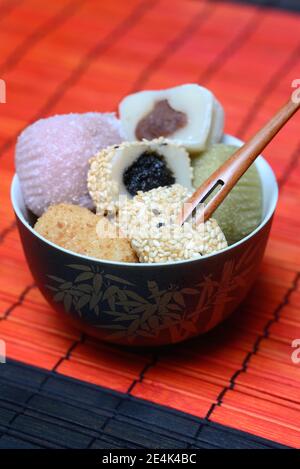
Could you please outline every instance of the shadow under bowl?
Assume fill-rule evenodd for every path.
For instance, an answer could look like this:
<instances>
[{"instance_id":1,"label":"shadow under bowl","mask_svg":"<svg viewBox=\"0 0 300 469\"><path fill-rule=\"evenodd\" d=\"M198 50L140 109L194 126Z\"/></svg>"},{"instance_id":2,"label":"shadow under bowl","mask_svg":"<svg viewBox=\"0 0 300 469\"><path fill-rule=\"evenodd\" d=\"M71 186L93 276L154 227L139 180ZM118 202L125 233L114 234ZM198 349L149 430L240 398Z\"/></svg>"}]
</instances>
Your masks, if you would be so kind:
<instances>
[{"instance_id":1,"label":"shadow under bowl","mask_svg":"<svg viewBox=\"0 0 300 469\"><path fill-rule=\"evenodd\" d=\"M179 342L206 332L214 327L230 315L244 299L256 277L266 246L278 197L278 189L274 173L266 161L260 156L255 162L261 178L263 190L263 215L261 224L250 234L240 241L217 253L197 259L163 264L136 264L107 261L83 256L66 250L48 241L35 232L30 223L30 216L23 199L18 177L14 176L11 191L11 198L23 247L31 272L40 291L52 307L63 314L84 331L105 341L126 345L155 346ZM224 143L242 145L239 140L230 136L224 136Z\"/></svg>"}]
</instances>

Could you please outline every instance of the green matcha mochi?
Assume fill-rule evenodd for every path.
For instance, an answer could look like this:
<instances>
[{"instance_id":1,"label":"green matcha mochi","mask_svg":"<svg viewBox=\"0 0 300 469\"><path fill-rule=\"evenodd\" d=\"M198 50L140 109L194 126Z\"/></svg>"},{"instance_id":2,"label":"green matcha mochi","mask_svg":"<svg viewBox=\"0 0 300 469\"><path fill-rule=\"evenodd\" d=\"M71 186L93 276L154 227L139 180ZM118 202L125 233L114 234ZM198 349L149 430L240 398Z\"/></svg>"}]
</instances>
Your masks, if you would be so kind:
<instances>
[{"instance_id":1,"label":"green matcha mochi","mask_svg":"<svg viewBox=\"0 0 300 469\"><path fill-rule=\"evenodd\" d=\"M261 181L255 165L253 164L247 171L226 198L213 215L218 222L226 237L229 245L240 240L254 230L260 224L262 217L262 192ZM207 178L233 154L237 147L231 145L219 144L215 144L206 151L198 154L192 158L192 165L194 169L194 175L193 184L195 188L199 187Z\"/></svg>"}]
</instances>

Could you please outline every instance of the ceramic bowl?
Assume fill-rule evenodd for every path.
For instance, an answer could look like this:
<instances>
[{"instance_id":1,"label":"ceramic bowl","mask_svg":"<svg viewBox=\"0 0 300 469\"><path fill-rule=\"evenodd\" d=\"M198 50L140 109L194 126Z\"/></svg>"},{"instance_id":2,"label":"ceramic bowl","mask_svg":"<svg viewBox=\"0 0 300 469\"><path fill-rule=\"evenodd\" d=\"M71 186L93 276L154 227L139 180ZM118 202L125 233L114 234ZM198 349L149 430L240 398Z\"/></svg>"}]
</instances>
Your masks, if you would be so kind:
<instances>
[{"instance_id":1,"label":"ceramic bowl","mask_svg":"<svg viewBox=\"0 0 300 469\"><path fill-rule=\"evenodd\" d=\"M274 173L266 161L260 156L255 162L261 178L263 189L263 218L261 224L250 234L240 241L217 253L193 260L162 264L141 264L106 261L87 257L68 251L49 242L34 231L29 221L29 215L24 203L17 175L13 179L11 193L12 201L23 246L30 270L41 292L52 307L71 319L85 331L106 341L130 345L153 346L179 342L210 330L230 315L244 299L255 279L265 250L278 197L278 190ZM241 145L240 141L230 136L224 136L224 143Z\"/></svg>"}]
</instances>

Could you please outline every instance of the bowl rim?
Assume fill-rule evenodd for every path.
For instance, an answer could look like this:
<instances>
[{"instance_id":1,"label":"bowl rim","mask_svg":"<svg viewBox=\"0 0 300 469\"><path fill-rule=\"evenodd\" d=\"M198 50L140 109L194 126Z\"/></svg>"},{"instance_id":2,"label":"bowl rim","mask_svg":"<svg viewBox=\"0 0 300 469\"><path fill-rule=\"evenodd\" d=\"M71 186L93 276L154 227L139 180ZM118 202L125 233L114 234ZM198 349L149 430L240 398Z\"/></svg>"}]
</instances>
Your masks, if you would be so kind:
<instances>
[{"instance_id":1,"label":"bowl rim","mask_svg":"<svg viewBox=\"0 0 300 469\"><path fill-rule=\"evenodd\" d=\"M97 258L80 254L64 248L48 240L35 231L25 218L16 200L16 187L19 182L18 174L14 174L11 185L10 193L12 206L16 216L21 223L36 237L53 248L58 250L66 254L71 255L83 260L106 264L115 266L133 268L146 268L167 267L181 265L186 265L192 263L204 261L210 258L218 256L230 251L243 244L256 235L269 221L273 216L278 200L278 184L273 170L267 161L260 155L256 161L259 160L265 165L273 177L274 192L272 194L272 200L266 213L260 224L250 233L248 235L237 242L219 251L200 257L191 259L175 261L155 263L139 263L115 261ZM244 142L233 136L225 134L225 137L235 141L235 144L240 145Z\"/></svg>"}]
</instances>

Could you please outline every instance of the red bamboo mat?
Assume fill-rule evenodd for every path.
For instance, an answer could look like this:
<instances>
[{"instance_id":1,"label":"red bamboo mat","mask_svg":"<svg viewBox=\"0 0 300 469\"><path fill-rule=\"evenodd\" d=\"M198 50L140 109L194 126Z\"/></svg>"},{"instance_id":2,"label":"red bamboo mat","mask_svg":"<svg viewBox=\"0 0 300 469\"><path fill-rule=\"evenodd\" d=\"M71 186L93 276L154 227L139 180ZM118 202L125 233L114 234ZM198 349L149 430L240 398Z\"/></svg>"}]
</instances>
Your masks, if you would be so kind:
<instances>
[{"instance_id":1,"label":"red bamboo mat","mask_svg":"<svg viewBox=\"0 0 300 469\"><path fill-rule=\"evenodd\" d=\"M300 365L293 364L291 342L300 337L300 249L299 245L300 225L298 214L300 166L299 116L293 119L265 153L276 173L281 187L280 200L268 247L259 278L247 301L229 321L205 337L166 350L139 352L118 348L81 337L79 333L66 325L56 313L49 308L32 282L21 248L9 199L9 188L13 172L13 153L16 136L28 123L40 117L62 112L108 111L116 109L119 99L133 90L173 86L185 82L198 82L212 89L224 105L226 112L226 131L245 139L286 99L293 79L299 78L300 54L300 16L278 11L222 2L183 0L157 0L115 0L111 2L91 0L53 0L42 4L37 0L0 0L0 76L7 84L7 104L0 104L0 161L1 169L0 240L1 272L0 295L0 339L6 340L8 357L136 396L295 447L300 447Z\"/></svg>"}]
</instances>

